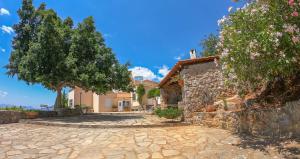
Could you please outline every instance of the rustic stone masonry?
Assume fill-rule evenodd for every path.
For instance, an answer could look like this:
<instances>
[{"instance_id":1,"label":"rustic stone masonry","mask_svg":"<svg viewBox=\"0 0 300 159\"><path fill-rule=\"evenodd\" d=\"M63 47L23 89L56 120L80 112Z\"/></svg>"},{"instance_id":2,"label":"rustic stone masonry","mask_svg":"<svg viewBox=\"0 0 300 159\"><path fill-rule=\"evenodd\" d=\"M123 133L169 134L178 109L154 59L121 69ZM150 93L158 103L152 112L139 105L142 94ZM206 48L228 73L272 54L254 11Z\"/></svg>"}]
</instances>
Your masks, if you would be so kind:
<instances>
[{"instance_id":1,"label":"rustic stone masonry","mask_svg":"<svg viewBox=\"0 0 300 159\"><path fill-rule=\"evenodd\" d=\"M0 110L0 124L15 123L19 121L22 115L21 112L13 111Z\"/></svg>"},{"instance_id":2,"label":"rustic stone masonry","mask_svg":"<svg viewBox=\"0 0 300 159\"><path fill-rule=\"evenodd\" d=\"M256 136L287 137L300 137L300 101L296 101L287 103L284 107L275 109L273 108L258 110L251 109L239 111L215 112L195 112L194 117L186 120L194 123L210 127L216 127L225 129L230 130L237 133L246 133L251 134Z\"/></svg>"},{"instance_id":3,"label":"rustic stone masonry","mask_svg":"<svg viewBox=\"0 0 300 159\"><path fill-rule=\"evenodd\" d=\"M184 82L184 86L182 92L182 101L178 105L183 108L184 112L185 118L189 118L192 117L192 113L196 111L200 111L204 109L206 105L212 105L217 97L219 96L223 89L223 80L221 71L220 67L216 66L216 65L213 61L211 62L203 63L192 65L185 66L180 73L180 75Z\"/></svg>"}]
</instances>

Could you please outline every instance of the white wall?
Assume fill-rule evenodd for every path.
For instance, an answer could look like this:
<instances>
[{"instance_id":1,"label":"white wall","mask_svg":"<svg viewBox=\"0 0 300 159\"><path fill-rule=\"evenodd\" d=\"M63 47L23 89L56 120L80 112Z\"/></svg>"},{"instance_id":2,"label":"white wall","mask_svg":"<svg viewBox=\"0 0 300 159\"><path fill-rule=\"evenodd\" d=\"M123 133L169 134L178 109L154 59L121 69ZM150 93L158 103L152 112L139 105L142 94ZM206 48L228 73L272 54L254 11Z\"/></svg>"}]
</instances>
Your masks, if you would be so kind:
<instances>
[{"instance_id":1,"label":"white wall","mask_svg":"<svg viewBox=\"0 0 300 159\"><path fill-rule=\"evenodd\" d=\"M99 95L98 95L95 93L93 93L93 109L95 113L99 113L100 112L99 107Z\"/></svg>"},{"instance_id":2,"label":"white wall","mask_svg":"<svg viewBox=\"0 0 300 159\"><path fill-rule=\"evenodd\" d=\"M70 108L74 108L75 98L74 94L74 90L73 90L69 92L68 95L68 105ZM69 104L72 103L72 105ZM72 102L71 103L71 101L72 101Z\"/></svg>"}]
</instances>

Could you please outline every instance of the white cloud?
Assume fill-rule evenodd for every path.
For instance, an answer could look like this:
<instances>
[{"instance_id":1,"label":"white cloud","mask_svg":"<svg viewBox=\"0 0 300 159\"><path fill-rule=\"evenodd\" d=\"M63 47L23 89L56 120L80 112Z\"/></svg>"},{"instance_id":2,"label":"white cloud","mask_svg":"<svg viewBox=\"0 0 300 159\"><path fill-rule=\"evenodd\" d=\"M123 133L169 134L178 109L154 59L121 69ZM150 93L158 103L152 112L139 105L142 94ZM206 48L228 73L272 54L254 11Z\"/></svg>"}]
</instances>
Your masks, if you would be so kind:
<instances>
[{"instance_id":1,"label":"white cloud","mask_svg":"<svg viewBox=\"0 0 300 159\"><path fill-rule=\"evenodd\" d=\"M1 8L0 11L0 15L10 15L10 13L7 9L3 8Z\"/></svg>"},{"instance_id":2,"label":"white cloud","mask_svg":"<svg viewBox=\"0 0 300 159\"><path fill-rule=\"evenodd\" d=\"M170 70L168 69L170 68L165 65L164 65L159 69L158 73L164 77L168 74Z\"/></svg>"},{"instance_id":3,"label":"white cloud","mask_svg":"<svg viewBox=\"0 0 300 159\"><path fill-rule=\"evenodd\" d=\"M180 56L175 56L174 59L177 60L181 60L183 58Z\"/></svg>"},{"instance_id":4,"label":"white cloud","mask_svg":"<svg viewBox=\"0 0 300 159\"><path fill-rule=\"evenodd\" d=\"M9 94L7 92L3 91L0 90L0 97L3 98L7 96Z\"/></svg>"},{"instance_id":5,"label":"white cloud","mask_svg":"<svg viewBox=\"0 0 300 159\"><path fill-rule=\"evenodd\" d=\"M6 33L11 34L14 32L13 28L8 26L2 25L1 28L2 32Z\"/></svg>"},{"instance_id":6,"label":"white cloud","mask_svg":"<svg viewBox=\"0 0 300 159\"><path fill-rule=\"evenodd\" d=\"M142 76L144 80L160 81L161 80L166 76L169 72L170 71L168 66L164 65L160 67L155 67L158 68L158 74L156 74L151 70L145 67L143 67L137 66L130 69L129 70L130 72L131 70L132 74L133 77Z\"/></svg>"},{"instance_id":7,"label":"white cloud","mask_svg":"<svg viewBox=\"0 0 300 159\"><path fill-rule=\"evenodd\" d=\"M228 9L228 12L231 12L233 8L231 5Z\"/></svg>"},{"instance_id":8,"label":"white cloud","mask_svg":"<svg viewBox=\"0 0 300 159\"><path fill-rule=\"evenodd\" d=\"M144 79L144 80L148 79L146 80L154 80L159 79L158 76L153 73L150 69L143 67L138 66L134 67L128 70L132 71L133 78L134 77L138 76L142 76Z\"/></svg>"},{"instance_id":9,"label":"white cloud","mask_svg":"<svg viewBox=\"0 0 300 159\"><path fill-rule=\"evenodd\" d=\"M183 53L179 54L179 55L174 57L174 59L178 61L183 59L185 56L185 55L186 54Z\"/></svg>"},{"instance_id":10,"label":"white cloud","mask_svg":"<svg viewBox=\"0 0 300 159\"><path fill-rule=\"evenodd\" d=\"M2 48L1 51L2 52L4 53L6 50Z\"/></svg>"}]
</instances>

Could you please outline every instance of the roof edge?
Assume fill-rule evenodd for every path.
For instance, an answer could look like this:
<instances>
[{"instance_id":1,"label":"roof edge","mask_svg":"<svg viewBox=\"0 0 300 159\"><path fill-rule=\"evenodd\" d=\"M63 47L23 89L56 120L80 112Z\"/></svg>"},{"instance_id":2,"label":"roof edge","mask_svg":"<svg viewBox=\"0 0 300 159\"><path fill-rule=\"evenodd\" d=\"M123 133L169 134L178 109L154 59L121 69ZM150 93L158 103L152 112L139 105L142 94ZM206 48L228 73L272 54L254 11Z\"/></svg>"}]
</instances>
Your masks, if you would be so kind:
<instances>
[{"instance_id":1,"label":"roof edge","mask_svg":"<svg viewBox=\"0 0 300 159\"><path fill-rule=\"evenodd\" d=\"M176 74L177 71L180 71L183 66L195 64L202 63L210 62L220 58L219 56L207 56L209 57L205 57L193 59L181 60L176 63L171 70L161 81L158 86L161 87L166 84L173 75Z\"/></svg>"}]
</instances>

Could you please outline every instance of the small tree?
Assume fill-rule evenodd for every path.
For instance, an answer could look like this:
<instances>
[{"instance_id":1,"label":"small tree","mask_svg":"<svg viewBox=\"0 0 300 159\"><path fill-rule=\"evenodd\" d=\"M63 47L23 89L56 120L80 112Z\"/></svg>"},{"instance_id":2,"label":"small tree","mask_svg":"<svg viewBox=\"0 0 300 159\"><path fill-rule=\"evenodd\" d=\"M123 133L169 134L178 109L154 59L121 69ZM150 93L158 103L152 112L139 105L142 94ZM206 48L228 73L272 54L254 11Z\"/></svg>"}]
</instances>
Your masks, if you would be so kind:
<instances>
[{"instance_id":1,"label":"small tree","mask_svg":"<svg viewBox=\"0 0 300 159\"><path fill-rule=\"evenodd\" d=\"M139 103L142 108L143 109L144 109L143 104L143 98L145 94L145 89L143 84L139 84L136 91L138 97L137 98L137 99Z\"/></svg>"},{"instance_id":2,"label":"small tree","mask_svg":"<svg viewBox=\"0 0 300 159\"><path fill-rule=\"evenodd\" d=\"M68 107L68 97L64 89L62 96L62 107Z\"/></svg>"},{"instance_id":3,"label":"small tree","mask_svg":"<svg viewBox=\"0 0 300 159\"><path fill-rule=\"evenodd\" d=\"M156 100L155 101L155 107L157 104L157 99L160 95L160 89L156 88L152 88L154 89L149 90L147 94L147 98L152 99Z\"/></svg>"},{"instance_id":4,"label":"small tree","mask_svg":"<svg viewBox=\"0 0 300 159\"><path fill-rule=\"evenodd\" d=\"M210 34L207 38L202 40L200 43L200 45L202 48L201 56L205 57L209 56L213 56L217 54L217 45L219 41L219 39L216 35L212 34Z\"/></svg>"}]
</instances>

